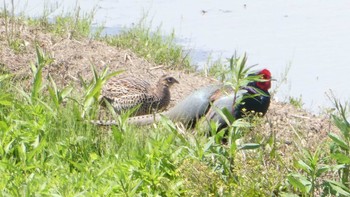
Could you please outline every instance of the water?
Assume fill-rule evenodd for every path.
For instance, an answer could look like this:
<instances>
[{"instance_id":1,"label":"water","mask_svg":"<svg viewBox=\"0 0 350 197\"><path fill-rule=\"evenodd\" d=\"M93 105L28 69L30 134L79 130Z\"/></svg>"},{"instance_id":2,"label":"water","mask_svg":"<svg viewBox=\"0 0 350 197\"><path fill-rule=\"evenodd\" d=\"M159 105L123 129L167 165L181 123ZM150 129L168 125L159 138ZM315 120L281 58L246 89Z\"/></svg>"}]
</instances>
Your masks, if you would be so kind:
<instances>
[{"instance_id":1,"label":"water","mask_svg":"<svg viewBox=\"0 0 350 197\"><path fill-rule=\"evenodd\" d=\"M86 0L78 2L82 11L90 11L96 7L95 24L104 24L106 28L106 33L118 33L122 27L130 27L141 19L147 12L147 19L152 21L154 27L161 25L165 35L175 30L178 42L186 49L190 49L194 63L204 67L210 54L213 59L229 57L236 52L240 54L246 52L248 56L248 65L259 64L259 67L266 67L270 69L276 79L280 80L289 64L290 70L287 76L288 82L279 88L276 97L283 101L290 96L297 98L301 96L304 103L304 107L314 112L318 111L320 106L330 106L330 102L325 95L326 90L332 89L337 97L343 100L350 99L350 89L347 82L350 71L347 58L350 51L350 3L346 0L329 1L323 0L286 0L282 1L276 0L261 1L255 0L223 0L219 2L214 0L176 0L172 1L160 0ZM63 10L68 11L74 9L76 2L70 0L56 1L33 0L29 2L18 0L16 4L16 10L22 11L31 16L39 16L43 13L44 5L54 5L58 2L60 8L50 15L61 14Z\"/></svg>"}]
</instances>

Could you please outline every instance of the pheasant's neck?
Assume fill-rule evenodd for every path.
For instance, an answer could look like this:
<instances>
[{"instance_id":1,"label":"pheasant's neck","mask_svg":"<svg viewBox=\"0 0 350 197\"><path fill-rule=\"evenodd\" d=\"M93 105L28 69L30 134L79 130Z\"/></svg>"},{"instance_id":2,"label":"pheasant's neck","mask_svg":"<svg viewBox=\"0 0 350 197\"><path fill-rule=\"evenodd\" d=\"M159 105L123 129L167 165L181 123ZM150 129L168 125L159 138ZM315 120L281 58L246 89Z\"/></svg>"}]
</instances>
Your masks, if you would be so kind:
<instances>
[{"instance_id":1,"label":"pheasant's neck","mask_svg":"<svg viewBox=\"0 0 350 197\"><path fill-rule=\"evenodd\" d=\"M267 90L264 90L260 88L253 83L249 84L246 86L242 88L245 90L246 90L251 94L258 94L259 92L258 93L257 89L265 93L269 93L268 92Z\"/></svg>"},{"instance_id":2,"label":"pheasant's neck","mask_svg":"<svg viewBox=\"0 0 350 197\"><path fill-rule=\"evenodd\" d=\"M156 94L159 100L161 101L160 104L159 108L163 108L161 107L166 106L170 103L170 94L169 87L165 85L160 85L162 86L158 86L158 88L156 90Z\"/></svg>"}]
</instances>

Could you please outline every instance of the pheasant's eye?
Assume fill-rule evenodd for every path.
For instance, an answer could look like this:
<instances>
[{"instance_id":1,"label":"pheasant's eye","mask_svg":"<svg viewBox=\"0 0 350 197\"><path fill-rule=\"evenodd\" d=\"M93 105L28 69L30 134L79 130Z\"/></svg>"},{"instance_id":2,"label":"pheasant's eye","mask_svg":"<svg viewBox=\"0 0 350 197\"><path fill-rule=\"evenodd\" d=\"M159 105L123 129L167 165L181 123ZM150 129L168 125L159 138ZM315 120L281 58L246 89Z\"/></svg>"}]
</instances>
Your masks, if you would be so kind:
<instances>
[{"instance_id":1,"label":"pheasant's eye","mask_svg":"<svg viewBox=\"0 0 350 197\"><path fill-rule=\"evenodd\" d=\"M267 75L263 75L263 79L270 79L271 77Z\"/></svg>"}]
</instances>

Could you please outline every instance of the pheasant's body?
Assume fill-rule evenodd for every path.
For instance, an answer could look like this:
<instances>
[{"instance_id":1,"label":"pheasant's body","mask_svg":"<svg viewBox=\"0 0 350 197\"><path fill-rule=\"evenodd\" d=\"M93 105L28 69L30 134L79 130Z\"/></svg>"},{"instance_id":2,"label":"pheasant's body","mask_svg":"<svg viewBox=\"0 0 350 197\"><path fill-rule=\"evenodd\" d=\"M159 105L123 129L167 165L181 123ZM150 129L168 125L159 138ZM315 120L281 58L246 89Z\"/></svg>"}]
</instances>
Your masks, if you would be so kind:
<instances>
[{"instance_id":1,"label":"pheasant's body","mask_svg":"<svg viewBox=\"0 0 350 197\"><path fill-rule=\"evenodd\" d=\"M270 104L270 94L266 91L258 92L254 89L250 87L246 87L239 91L238 91L237 95L231 94L222 97L217 100L213 103L211 108L207 114L206 117L207 120L217 122L219 125L218 130L219 130L227 126L227 124L223 117L216 110L222 110L225 108L232 114L235 119L239 119L243 117L245 112L249 112L253 111L257 113L261 113L261 115L265 115L267 111ZM238 104L234 103L238 101L240 102Z\"/></svg>"},{"instance_id":2,"label":"pheasant's body","mask_svg":"<svg viewBox=\"0 0 350 197\"><path fill-rule=\"evenodd\" d=\"M138 78L131 77L117 78L113 78L103 87L102 92L102 99L107 100L113 107L117 114L118 113L138 107L138 108L134 115L142 115L152 113L152 112L162 110L168 106L171 98L169 89L171 85L179 82L172 77L162 76L158 82L158 83L152 86L146 81Z\"/></svg>"}]
</instances>

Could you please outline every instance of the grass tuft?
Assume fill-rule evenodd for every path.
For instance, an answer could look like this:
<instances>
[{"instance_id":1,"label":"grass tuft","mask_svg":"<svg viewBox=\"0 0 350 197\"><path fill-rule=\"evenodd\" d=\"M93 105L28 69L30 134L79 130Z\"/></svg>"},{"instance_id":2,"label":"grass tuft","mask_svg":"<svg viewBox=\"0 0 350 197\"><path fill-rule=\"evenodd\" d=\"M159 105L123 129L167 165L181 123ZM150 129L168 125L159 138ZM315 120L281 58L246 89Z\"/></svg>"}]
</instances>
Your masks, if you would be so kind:
<instances>
[{"instance_id":1,"label":"grass tuft","mask_svg":"<svg viewBox=\"0 0 350 197\"><path fill-rule=\"evenodd\" d=\"M104 38L110 45L125 48L130 49L140 56L148 60L152 60L157 64L164 65L170 69L175 68L179 68L192 70L189 56L184 51L181 46L175 43L175 34L173 31L170 35L166 36L162 35L161 27L159 27L154 31L152 31L152 25L146 23L144 18L138 24L131 28L127 30L122 31L121 35L113 36L109 36Z\"/></svg>"}]
</instances>

